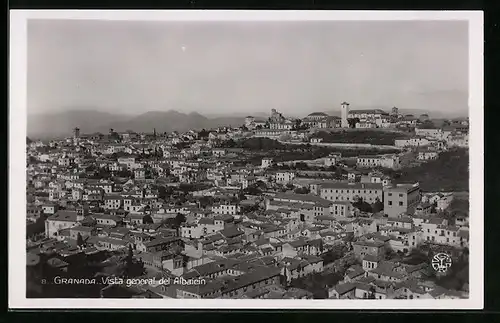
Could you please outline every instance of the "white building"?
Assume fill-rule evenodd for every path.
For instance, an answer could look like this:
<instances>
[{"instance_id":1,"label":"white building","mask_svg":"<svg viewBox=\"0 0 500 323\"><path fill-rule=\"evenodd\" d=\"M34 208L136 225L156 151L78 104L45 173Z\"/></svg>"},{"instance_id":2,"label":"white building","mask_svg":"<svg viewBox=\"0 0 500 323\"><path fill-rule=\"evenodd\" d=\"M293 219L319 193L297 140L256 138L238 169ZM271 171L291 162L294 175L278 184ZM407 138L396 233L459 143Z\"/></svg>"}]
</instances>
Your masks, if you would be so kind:
<instances>
[{"instance_id":1,"label":"white building","mask_svg":"<svg viewBox=\"0 0 500 323\"><path fill-rule=\"evenodd\" d=\"M383 188L382 184L374 183L355 183L335 182L329 183L321 184L319 189L321 198L331 201L349 201L354 202L361 198L364 201L370 203L374 203L378 200L383 201Z\"/></svg>"},{"instance_id":2,"label":"white building","mask_svg":"<svg viewBox=\"0 0 500 323\"><path fill-rule=\"evenodd\" d=\"M46 219L45 224L45 233L46 237L52 238L58 236L59 231L70 228L74 227L78 222L83 220L84 216L83 210L73 211L60 210L51 216Z\"/></svg>"},{"instance_id":3,"label":"white building","mask_svg":"<svg viewBox=\"0 0 500 323\"><path fill-rule=\"evenodd\" d=\"M334 117L332 117L322 112L315 112L310 114L302 120L302 124L306 125L310 128L317 128L321 129L326 128L334 128L335 126L335 122Z\"/></svg>"},{"instance_id":4,"label":"white building","mask_svg":"<svg viewBox=\"0 0 500 323\"><path fill-rule=\"evenodd\" d=\"M185 238L194 239L199 239L205 236L215 233L224 229L224 222L222 219L206 218L202 218L196 224L190 225L185 225L181 227L181 237Z\"/></svg>"},{"instance_id":5,"label":"white building","mask_svg":"<svg viewBox=\"0 0 500 323\"><path fill-rule=\"evenodd\" d=\"M277 183L282 184L286 184L291 182L295 177L295 174L296 173L284 171L286 172L278 172L275 174L276 182Z\"/></svg>"},{"instance_id":6,"label":"white building","mask_svg":"<svg viewBox=\"0 0 500 323\"><path fill-rule=\"evenodd\" d=\"M220 214L235 215L239 213L240 212L240 208L238 205L226 204L219 204L221 205L216 205L212 206L212 212L216 214Z\"/></svg>"},{"instance_id":7,"label":"white building","mask_svg":"<svg viewBox=\"0 0 500 323\"><path fill-rule=\"evenodd\" d=\"M331 205L330 206L330 214L336 217L343 217L341 218L351 217L353 214L353 207L351 202L347 201L333 201Z\"/></svg>"},{"instance_id":8,"label":"white building","mask_svg":"<svg viewBox=\"0 0 500 323\"><path fill-rule=\"evenodd\" d=\"M360 120L360 122L370 122L377 123L377 119L379 123L382 123L381 119L386 119L389 115L388 113L382 110L378 109L369 109L367 110L354 110L350 111L348 117L351 118L356 118Z\"/></svg>"},{"instance_id":9,"label":"white building","mask_svg":"<svg viewBox=\"0 0 500 323\"><path fill-rule=\"evenodd\" d=\"M416 206L421 202L421 193L419 183L413 184L400 184L393 186L384 188L384 213L390 217L395 218L399 216L404 213L409 213L413 214Z\"/></svg>"},{"instance_id":10,"label":"white building","mask_svg":"<svg viewBox=\"0 0 500 323\"><path fill-rule=\"evenodd\" d=\"M273 159L271 158L263 158L261 162L261 168L267 168L271 166L273 162Z\"/></svg>"},{"instance_id":11,"label":"white building","mask_svg":"<svg viewBox=\"0 0 500 323\"><path fill-rule=\"evenodd\" d=\"M274 122L270 123L270 129L273 130L292 130L295 124L292 120L289 120L287 119L281 122Z\"/></svg>"},{"instance_id":12,"label":"white building","mask_svg":"<svg viewBox=\"0 0 500 323\"><path fill-rule=\"evenodd\" d=\"M327 167L334 166L339 162L341 158L341 154L330 154L329 156L325 157L324 164Z\"/></svg>"},{"instance_id":13,"label":"white building","mask_svg":"<svg viewBox=\"0 0 500 323\"><path fill-rule=\"evenodd\" d=\"M360 129L368 129L377 128L377 124L375 122L371 122L365 121L364 122L360 122L356 123L355 128Z\"/></svg>"},{"instance_id":14,"label":"white building","mask_svg":"<svg viewBox=\"0 0 500 323\"><path fill-rule=\"evenodd\" d=\"M357 167L362 168L369 168L380 167L394 169L399 169L401 166L401 162L399 156L392 154L387 155L363 156L357 156Z\"/></svg>"}]
</instances>

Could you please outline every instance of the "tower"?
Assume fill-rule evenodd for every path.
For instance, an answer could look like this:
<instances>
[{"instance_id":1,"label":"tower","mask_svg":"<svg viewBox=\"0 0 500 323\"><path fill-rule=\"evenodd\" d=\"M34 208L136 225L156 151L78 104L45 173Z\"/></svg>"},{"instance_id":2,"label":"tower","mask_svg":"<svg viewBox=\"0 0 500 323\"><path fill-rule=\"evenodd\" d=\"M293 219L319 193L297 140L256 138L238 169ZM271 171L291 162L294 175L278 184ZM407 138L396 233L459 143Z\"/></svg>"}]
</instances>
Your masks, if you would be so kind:
<instances>
[{"instance_id":1,"label":"tower","mask_svg":"<svg viewBox=\"0 0 500 323\"><path fill-rule=\"evenodd\" d=\"M348 118L349 110L349 103L345 102L341 103L341 127L344 128L348 128L349 126Z\"/></svg>"},{"instance_id":2,"label":"tower","mask_svg":"<svg viewBox=\"0 0 500 323\"><path fill-rule=\"evenodd\" d=\"M391 115L396 116L399 114L398 108L397 107L393 107L391 113Z\"/></svg>"},{"instance_id":3,"label":"tower","mask_svg":"<svg viewBox=\"0 0 500 323\"><path fill-rule=\"evenodd\" d=\"M80 129L77 127L76 126L73 130L73 134L75 139L78 138L79 138L80 134Z\"/></svg>"}]
</instances>

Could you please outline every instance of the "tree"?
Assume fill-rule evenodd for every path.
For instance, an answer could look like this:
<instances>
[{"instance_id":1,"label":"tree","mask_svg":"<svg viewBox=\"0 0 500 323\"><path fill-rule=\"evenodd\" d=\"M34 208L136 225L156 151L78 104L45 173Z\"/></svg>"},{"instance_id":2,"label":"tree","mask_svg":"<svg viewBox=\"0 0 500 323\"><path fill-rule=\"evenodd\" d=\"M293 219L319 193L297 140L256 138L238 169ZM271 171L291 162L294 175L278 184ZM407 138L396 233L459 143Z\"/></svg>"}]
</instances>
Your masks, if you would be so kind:
<instances>
[{"instance_id":1,"label":"tree","mask_svg":"<svg viewBox=\"0 0 500 323\"><path fill-rule=\"evenodd\" d=\"M358 118L350 118L347 120L350 128L355 128L356 124L360 122L360 119Z\"/></svg>"},{"instance_id":2,"label":"tree","mask_svg":"<svg viewBox=\"0 0 500 323\"><path fill-rule=\"evenodd\" d=\"M385 250L385 252L384 256L385 260L390 260L396 257L397 255L397 253L391 248L389 248Z\"/></svg>"},{"instance_id":3,"label":"tree","mask_svg":"<svg viewBox=\"0 0 500 323\"><path fill-rule=\"evenodd\" d=\"M154 222L150 214L146 214L143 218L143 224L153 224Z\"/></svg>"},{"instance_id":4,"label":"tree","mask_svg":"<svg viewBox=\"0 0 500 323\"><path fill-rule=\"evenodd\" d=\"M369 203L365 202L364 202L362 198L359 199L354 203L353 204L354 207L358 208L361 212L365 212L369 213L373 212L372 207Z\"/></svg>"},{"instance_id":5,"label":"tree","mask_svg":"<svg viewBox=\"0 0 500 323\"><path fill-rule=\"evenodd\" d=\"M294 193L297 194L309 194L310 191L308 187L301 187L296 189L295 189Z\"/></svg>"},{"instance_id":6,"label":"tree","mask_svg":"<svg viewBox=\"0 0 500 323\"><path fill-rule=\"evenodd\" d=\"M212 204L213 202L213 198L209 196L203 196L198 200L200 208L205 208Z\"/></svg>"},{"instance_id":7,"label":"tree","mask_svg":"<svg viewBox=\"0 0 500 323\"><path fill-rule=\"evenodd\" d=\"M301 127L302 120L300 119L295 119L294 122L293 128L291 129L295 130L299 130Z\"/></svg>"},{"instance_id":8,"label":"tree","mask_svg":"<svg viewBox=\"0 0 500 323\"><path fill-rule=\"evenodd\" d=\"M84 245L84 241L82 236L80 232L78 232L77 237L77 246L82 247Z\"/></svg>"},{"instance_id":9,"label":"tree","mask_svg":"<svg viewBox=\"0 0 500 323\"><path fill-rule=\"evenodd\" d=\"M284 268L283 273L284 274L280 275L280 282L282 286L287 286L288 284L287 268Z\"/></svg>"},{"instance_id":10,"label":"tree","mask_svg":"<svg viewBox=\"0 0 500 323\"><path fill-rule=\"evenodd\" d=\"M174 224L177 228L181 226L181 224L185 222L186 220L186 219L185 215L181 213L177 213L177 214L174 220Z\"/></svg>"},{"instance_id":11,"label":"tree","mask_svg":"<svg viewBox=\"0 0 500 323\"><path fill-rule=\"evenodd\" d=\"M310 168L306 163L302 162L297 162L299 163L295 163L295 168L299 170L308 170Z\"/></svg>"},{"instance_id":12,"label":"tree","mask_svg":"<svg viewBox=\"0 0 500 323\"><path fill-rule=\"evenodd\" d=\"M249 186L243 190L244 194L253 195L259 195L263 192L262 191L257 184L255 184L250 186Z\"/></svg>"},{"instance_id":13,"label":"tree","mask_svg":"<svg viewBox=\"0 0 500 323\"><path fill-rule=\"evenodd\" d=\"M384 204L377 198L375 203L372 206L372 212L375 213L382 211L384 208Z\"/></svg>"},{"instance_id":14,"label":"tree","mask_svg":"<svg viewBox=\"0 0 500 323\"><path fill-rule=\"evenodd\" d=\"M437 202L434 202L431 206L431 210L430 212L434 214L437 213Z\"/></svg>"}]
</instances>

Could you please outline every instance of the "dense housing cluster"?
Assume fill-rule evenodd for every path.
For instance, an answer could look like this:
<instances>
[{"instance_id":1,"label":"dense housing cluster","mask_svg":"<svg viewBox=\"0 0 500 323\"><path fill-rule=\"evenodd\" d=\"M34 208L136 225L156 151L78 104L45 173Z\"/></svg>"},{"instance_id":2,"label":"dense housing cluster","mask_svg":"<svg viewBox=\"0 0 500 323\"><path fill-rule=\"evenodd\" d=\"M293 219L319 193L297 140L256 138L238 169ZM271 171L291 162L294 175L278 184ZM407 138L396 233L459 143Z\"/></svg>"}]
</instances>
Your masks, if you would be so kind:
<instances>
[{"instance_id":1,"label":"dense housing cluster","mask_svg":"<svg viewBox=\"0 0 500 323\"><path fill-rule=\"evenodd\" d=\"M468 202L461 192L423 192L419 182L399 183L386 170L399 170L437 159L441 153L451 149L468 147L468 120L453 121L441 127L430 127L428 116L401 116L395 108L390 113L380 110L351 110L344 102L340 118L314 112L301 120L287 118L274 109L267 121L248 117L242 127L167 133L137 133L133 131L84 134L76 127L72 137L46 142L29 139L27 145L27 266L29 295L47 294L65 297L225 298L359 298L376 299L399 298L462 298L468 296L468 278L461 279L467 258L469 239ZM304 145L319 145L327 148L346 147L353 149L370 147L381 149L381 154L348 156L336 152L311 160L276 161L275 156L262 156L257 164L240 162L257 153L246 148L230 147L225 143L264 137L274 139L291 150ZM376 133L392 131L403 136L386 146L398 152L386 154L384 145L353 143L345 139L349 134L368 130ZM460 279L456 287L445 287L446 274L435 272L431 266L432 255L440 252L449 254L455 265L450 270L453 279ZM51 280L55 279L85 279L86 284L66 286L59 284L39 285L40 279ZM144 282L127 284L124 278Z\"/></svg>"}]
</instances>

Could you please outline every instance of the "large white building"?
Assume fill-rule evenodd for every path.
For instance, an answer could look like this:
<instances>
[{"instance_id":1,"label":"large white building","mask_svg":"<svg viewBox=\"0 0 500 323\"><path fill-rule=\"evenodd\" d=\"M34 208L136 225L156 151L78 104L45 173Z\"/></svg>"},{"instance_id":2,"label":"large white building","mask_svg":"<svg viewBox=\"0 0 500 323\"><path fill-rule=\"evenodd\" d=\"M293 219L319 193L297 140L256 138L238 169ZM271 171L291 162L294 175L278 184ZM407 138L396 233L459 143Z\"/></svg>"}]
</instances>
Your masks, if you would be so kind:
<instances>
[{"instance_id":1,"label":"large white building","mask_svg":"<svg viewBox=\"0 0 500 323\"><path fill-rule=\"evenodd\" d=\"M387 155L363 156L357 156L357 167L362 168L369 168L380 167L394 169L399 169L401 166L401 162L399 156L392 154Z\"/></svg>"},{"instance_id":2,"label":"large white building","mask_svg":"<svg viewBox=\"0 0 500 323\"><path fill-rule=\"evenodd\" d=\"M216 214L233 215L235 215L239 213L240 212L240 208L238 205L230 204L219 204L221 205L216 205L212 206L212 212Z\"/></svg>"},{"instance_id":3,"label":"large white building","mask_svg":"<svg viewBox=\"0 0 500 323\"><path fill-rule=\"evenodd\" d=\"M60 210L53 215L47 218L45 222L45 233L46 237L52 238L57 237L59 232L64 229L68 229L74 227L78 222L83 220L85 212L82 210L74 211Z\"/></svg>"},{"instance_id":4,"label":"large white building","mask_svg":"<svg viewBox=\"0 0 500 323\"><path fill-rule=\"evenodd\" d=\"M367 110L355 110L349 111L348 117L351 118L357 118L362 122L372 122L377 123L377 120L379 120L378 123L382 123L382 120L388 119L389 115L387 112L379 109L369 109Z\"/></svg>"},{"instance_id":5,"label":"large white building","mask_svg":"<svg viewBox=\"0 0 500 323\"><path fill-rule=\"evenodd\" d=\"M423 137L413 137L415 138L403 139L396 139L395 142L395 146L400 147L418 147L427 146L431 144L431 141Z\"/></svg>"},{"instance_id":6,"label":"large white building","mask_svg":"<svg viewBox=\"0 0 500 323\"><path fill-rule=\"evenodd\" d=\"M290 120L286 120L282 122L274 122L270 123L270 129L273 130L292 130L294 126L294 122Z\"/></svg>"},{"instance_id":7,"label":"large white building","mask_svg":"<svg viewBox=\"0 0 500 323\"><path fill-rule=\"evenodd\" d=\"M357 183L335 182L321 184L319 190L321 198L331 201L347 201L354 202L361 198L364 201L370 203L374 203L378 200L383 201L383 187L381 183Z\"/></svg>"}]
</instances>

